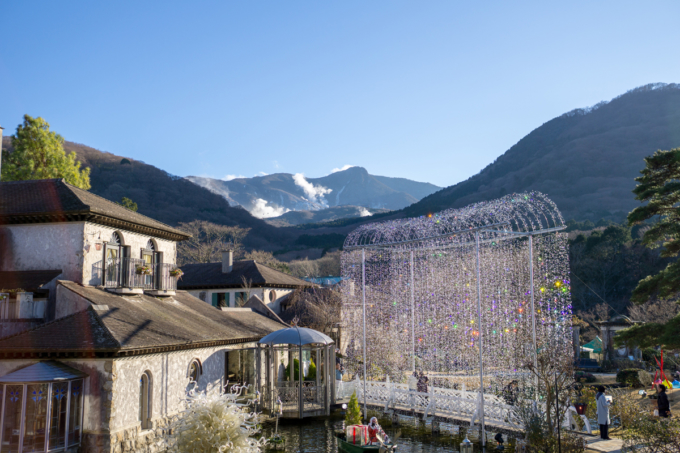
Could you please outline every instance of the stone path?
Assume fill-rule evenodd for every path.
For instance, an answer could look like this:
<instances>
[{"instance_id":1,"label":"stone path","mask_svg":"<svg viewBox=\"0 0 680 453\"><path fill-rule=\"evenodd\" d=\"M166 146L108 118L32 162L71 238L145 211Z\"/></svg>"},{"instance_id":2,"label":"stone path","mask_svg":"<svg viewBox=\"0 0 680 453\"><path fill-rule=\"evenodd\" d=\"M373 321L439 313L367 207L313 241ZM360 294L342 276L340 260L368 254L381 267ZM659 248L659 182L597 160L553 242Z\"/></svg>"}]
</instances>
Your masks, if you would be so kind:
<instances>
[{"instance_id":1,"label":"stone path","mask_svg":"<svg viewBox=\"0 0 680 453\"><path fill-rule=\"evenodd\" d=\"M589 436L585 438L587 445L587 450L605 453L620 453L624 442L620 439L603 440L598 437L591 437Z\"/></svg>"}]
</instances>

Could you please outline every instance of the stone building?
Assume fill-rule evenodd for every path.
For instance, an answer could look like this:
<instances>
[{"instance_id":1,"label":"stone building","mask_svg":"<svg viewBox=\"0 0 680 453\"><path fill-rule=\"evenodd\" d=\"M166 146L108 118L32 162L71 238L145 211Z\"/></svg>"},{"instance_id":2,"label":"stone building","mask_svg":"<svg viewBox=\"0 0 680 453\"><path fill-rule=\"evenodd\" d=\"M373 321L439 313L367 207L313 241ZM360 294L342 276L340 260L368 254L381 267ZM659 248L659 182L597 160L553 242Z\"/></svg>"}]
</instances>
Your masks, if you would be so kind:
<instances>
[{"instance_id":1,"label":"stone building","mask_svg":"<svg viewBox=\"0 0 680 453\"><path fill-rule=\"evenodd\" d=\"M281 314L281 303L296 289L315 286L313 284L276 270L252 260L233 261L233 252L225 251L222 255L222 263L212 263L190 264L182 266L184 274L178 284L178 288L185 290L216 307L237 307L241 306L255 295L276 314Z\"/></svg>"},{"instance_id":2,"label":"stone building","mask_svg":"<svg viewBox=\"0 0 680 453\"><path fill-rule=\"evenodd\" d=\"M176 242L188 238L187 234L59 180L0 183L0 284L0 316L16 324L11 335L0 338L0 452L24 451L147 452L163 451L167 423L181 408L189 383L195 380L200 390L223 392L227 381L257 385L256 341L284 326L281 322L246 308L221 311L176 288L175 258Z\"/></svg>"}]
</instances>

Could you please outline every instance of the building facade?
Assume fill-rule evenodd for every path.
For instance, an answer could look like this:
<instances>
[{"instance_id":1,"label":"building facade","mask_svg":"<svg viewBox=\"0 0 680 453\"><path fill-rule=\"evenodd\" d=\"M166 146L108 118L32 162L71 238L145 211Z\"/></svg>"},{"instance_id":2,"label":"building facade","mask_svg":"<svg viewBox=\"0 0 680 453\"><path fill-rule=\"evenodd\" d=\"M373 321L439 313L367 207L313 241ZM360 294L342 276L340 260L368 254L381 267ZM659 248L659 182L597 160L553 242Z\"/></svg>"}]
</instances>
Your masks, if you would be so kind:
<instances>
[{"instance_id":1,"label":"building facade","mask_svg":"<svg viewBox=\"0 0 680 453\"><path fill-rule=\"evenodd\" d=\"M0 452L22 451L149 452L163 451L169 422L182 408L188 390L196 384L201 391L223 392L228 382L258 386L254 351L260 338L286 326L276 319L246 308L225 311L216 308L177 288L176 242L188 238L187 234L59 180L0 183L0 295L0 419Z\"/></svg>"}]
</instances>

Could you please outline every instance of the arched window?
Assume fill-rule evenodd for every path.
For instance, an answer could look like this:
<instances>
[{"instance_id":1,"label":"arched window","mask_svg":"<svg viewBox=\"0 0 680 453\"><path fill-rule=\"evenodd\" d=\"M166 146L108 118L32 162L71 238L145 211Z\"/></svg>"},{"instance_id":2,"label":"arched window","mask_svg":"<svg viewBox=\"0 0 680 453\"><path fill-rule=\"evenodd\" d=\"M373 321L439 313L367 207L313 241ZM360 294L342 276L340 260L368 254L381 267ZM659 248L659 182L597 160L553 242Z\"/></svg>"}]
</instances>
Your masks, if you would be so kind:
<instances>
[{"instance_id":1,"label":"arched window","mask_svg":"<svg viewBox=\"0 0 680 453\"><path fill-rule=\"evenodd\" d=\"M152 399L151 386L151 375L149 371L145 371L142 375L140 379L139 411L139 419L142 429L151 429L151 403Z\"/></svg>"},{"instance_id":2,"label":"arched window","mask_svg":"<svg viewBox=\"0 0 680 453\"><path fill-rule=\"evenodd\" d=\"M121 244L121 239L118 233L117 232L113 232L110 239L109 244L109 245L114 246L120 246Z\"/></svg>"},{"instance_id":3,"label":"arched window","mask_svg":"<svg viewBox=\"0 0 680 453\"><path fill-rule=\"evenodd\" d=\"M200 361L198 359L194 359L190 364L189 368L188 373L189 382L194 382L198 383L199 378L202 373L202 369Z\"/></svg>"},{"instance_id":4,"label":"arched window","mask_svg":"<svg viewBox=\"0 0 680 453\"><path fill-rule=\"evenodd\" d=\"M275 290L271 290L269 293L269 302L273 302L275 301L277 297L276 296L276 292Z\"/></svg>"},{"instance_id":5,"label":"arched window","mask_svg":"<svg viewBox=\"0 0 680 453\"><path fill-rule=\"evenodd\" d=\"M146 247L146 250L151 251L155 251L155 246L152 240L148 240Z\"/></svg>"}]
</instances>

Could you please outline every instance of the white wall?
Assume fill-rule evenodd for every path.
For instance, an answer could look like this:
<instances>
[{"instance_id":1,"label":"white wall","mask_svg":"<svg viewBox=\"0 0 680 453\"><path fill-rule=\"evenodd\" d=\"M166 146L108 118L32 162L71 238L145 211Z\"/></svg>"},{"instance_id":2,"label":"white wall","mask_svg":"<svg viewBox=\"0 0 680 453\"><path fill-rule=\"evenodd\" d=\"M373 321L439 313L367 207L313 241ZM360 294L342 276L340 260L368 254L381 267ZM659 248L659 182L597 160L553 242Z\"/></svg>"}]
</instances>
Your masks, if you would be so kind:
<instances>
[{"instance_id":1,"label":"white wall","mask_svg":"<svg viewBox=\"0 0 680 453\"><path fill-rule=\"evenodd\" d=\"M250 297L257 296L273 311L277 314L281 314L281 302L294 290L290 289L263 287L265 288L253 288L250 292ZM202 292L206 292L205 302L212 304L212 294L219 293L230 293L230 307L235 307L235 295L239 292L246 292L241 288L236 289L221 289L199 290L189 290L188 292L195 297L200 299L200 295ZM275 295L276 299L271 303L269 299L269 295L271 291L275 291Z\"/></svg>"},{"instance_id":2,"label":"white wall","mask_svg":"<svg viewBox=\"0 0 680 453\"><path fill-rule=\"evenodd\" d=\"M104 248L102 244L101 250L96 250L96 243L109 242L112 235L116 231L119 235L123 246L130 246L131 258L141 258L141 250L146 248L147 243L150 239L154 240L156 251L163 253L163 262L172 264L176 263L176 242L157 238L148 235L144 235L121 229L117 229L87 222L85 225L84 232L84 247L89 244L89 251L84 254L83 280L86 284L94 286L101 284L101 278L98 274L94 272L94 265L103 261Z\"/></svg>"},{"instance_id":3,"label":"white wall","mask_svg":"<svg viewBox=\"0 0 680 453\"><path fill-rule=\"evenodd\" d=\"M131 246L131 258L141 258L141 250L145 248L149 238L155 242L156 250L163 253L163 263L176 263L176 242L87 222L56 223L15 225L0 227L1 232L8 240L10 250L3 250L0 254L0 270L8 271L62 269L63 273L59 278L87 285L97 285L101 283L99 274L93 273L95 263L102 261L104 247L97 251L95 246L109 240L113 232L118 232L124 246Z\"/></svg>"},{"instance_id":4,"label":"white wall","mask_svg":"<svg viewBox=\"0 0 680 453\"><path fill-rule=\"evenodd\" d=\"M84 222L70 222L66 223L32 224L24 225L9 225L1 227L2 234L6 237L10 250L3 250L0 254L0 270L10 271L62 269L63 273L61 278L82 283L82 266L84 253L83 246L83 234Z\"/></svg>"},{"instance_id":5,"label":"white wall","mask_svg":"<svg viewBox=\"0 0 680 453\"><path fill-rule=\"evenodd\" d=\"M199 390L206 390L212 392L219 392L223 384L225 357L225 351L257 346L253 344L198 349L117 359L114 362L113 406L111 424L111 432L138 426L140 379L145 370L151 373L151 421L179 412L184 407L183 402L189 382L188 375L189 367L193 359L200 359L204 373L198 379Z\"/></svg>"}]
</instances>

